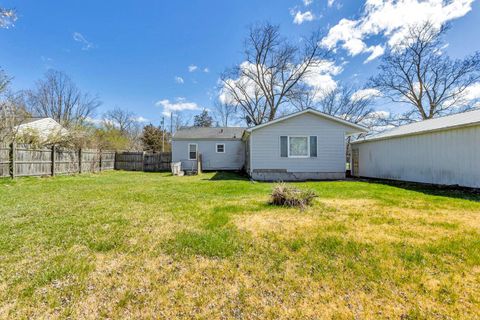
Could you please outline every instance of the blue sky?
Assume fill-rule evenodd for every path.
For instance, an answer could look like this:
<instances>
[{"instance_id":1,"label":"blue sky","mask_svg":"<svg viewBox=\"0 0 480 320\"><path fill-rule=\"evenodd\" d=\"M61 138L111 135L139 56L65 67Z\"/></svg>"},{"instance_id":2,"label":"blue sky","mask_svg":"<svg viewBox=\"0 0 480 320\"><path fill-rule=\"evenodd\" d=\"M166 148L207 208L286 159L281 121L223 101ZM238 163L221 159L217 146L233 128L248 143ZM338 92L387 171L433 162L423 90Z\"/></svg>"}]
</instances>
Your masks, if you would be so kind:
<instances>
[{"instance_id":1,"label":"blue sky","mask_svg":"<svg viewBox=\"0 0 480 320\"><path fill-rule=\"evenodd\" d=\"M0 6L17 8L19 18L14 27L0 30L0 66L13 78L13 89L30 89L48 68L62 70L71 76L81 89L98 95L104 102L97 115L116 106L130 110L154 123L158 123L166 105L172 107L179 103L195 108L212 108L219 74L227 68L242 61L242 42L251 23L267 20L281 26L282 33L294 41L318 29L326 33L326 41L335 51L335 63L342 71L328 75L335 81L343 81L363 86L367 78L374 73L380 58L364 63L374 52L379 53L399 31L401 21L413 22L423 16L430 15L441 22L448 21L453 25L446 38L449 45L445 50L450 56L461 57L480 49L479 35L480 7L478 1L461 0L445 3L439 0L404 0L394 1L370 0L367 7L363 1L327 0L209 1L205 0L161 1L18 1L0 0ZM356 25L351 30L338 23L344 18ZM199 111L185 111L187 117ZM384 105L379 104L378 109L385 109Z\"/></svg>"}]
</instances>

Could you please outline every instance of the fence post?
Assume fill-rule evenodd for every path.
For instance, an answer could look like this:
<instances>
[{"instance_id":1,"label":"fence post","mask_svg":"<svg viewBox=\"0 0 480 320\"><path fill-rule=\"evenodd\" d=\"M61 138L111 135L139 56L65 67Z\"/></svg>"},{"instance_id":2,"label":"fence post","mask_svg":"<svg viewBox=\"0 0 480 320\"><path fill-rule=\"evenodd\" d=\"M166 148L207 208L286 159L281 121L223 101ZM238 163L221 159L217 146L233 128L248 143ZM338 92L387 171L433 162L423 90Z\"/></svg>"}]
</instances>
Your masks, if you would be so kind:
<instances>
[{"instance_id":1,"label":"fence post","mask_svg":"<svg viewBox=\"0 0 480 320\"><path fill-rule=\"evenodd\" d=\"M142 154L142 172L146 171L145 170L145 151L143 151Z\"/></svg>"},{"instance_id":2,"label":"fence post","mask_svg":"<svg viewBox=\"0 0 480 320\"><path fill-rule=\"evenodd\" d=\"M102 169L102 151L100 148L99 153L99 170L101 173Z\"/></svg>"},{"instance_id":3,"label":"fence post","mask_svg":"<svg viewBox=\"0 0 480 320\"><path fill-rule=\"evenodd\" d=\"M202 174L202 154L200 153L198 153L197 166L197 174Z\"/></svg>"},{"instance_id":4,"label":"fence post","mask_svg":"<svg viewBox=\"0 0 480 320\"><path fill-rule=\"evenodd\" d=\"M51 152L51 175L52 177L55 176L55 155L56 149L55 145L52 145Z\"/></svg>"},{"instance_id":5,"label":"fence post","mask_svg":"<svg viewBox=\"0 0 480 320\"><path fill-rule=\"evenodd\" d=\"M78 168L79 168L78 170L80 175L82 172L82 148L79 148L78 153Z\"/></svg>"},{"instance_id":6,"label":"fence post","mask_svg":"<svg viewBox=\"0 0 480 320\"><path fill-rule=\"evenodd\" d=\"M10 145L10 170L11 178L14 179L15 177L16 166L15 162L16 154L16 146L15 142L12 142Z\"/></svg>"}]
</instances>

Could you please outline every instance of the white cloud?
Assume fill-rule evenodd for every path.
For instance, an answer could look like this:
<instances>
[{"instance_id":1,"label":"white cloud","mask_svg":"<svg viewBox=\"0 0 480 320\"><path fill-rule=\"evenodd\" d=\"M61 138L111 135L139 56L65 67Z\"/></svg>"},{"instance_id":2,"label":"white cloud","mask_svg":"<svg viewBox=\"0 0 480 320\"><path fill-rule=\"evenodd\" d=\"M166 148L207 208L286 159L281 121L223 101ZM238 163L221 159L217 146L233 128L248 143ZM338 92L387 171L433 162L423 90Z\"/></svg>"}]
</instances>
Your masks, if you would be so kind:
<instances>
[{"instance_id":1,"label":"white cloud","mask_svg":"<svg viewBox=\"0 0 480 320\"><path fill-rule=\"evenodd\" d=\"M313 3L313 0L303 0L304 5L307 6L308 6Z\"/></svg>"},{"instance_id":2,"label":"white cloud","mask_svg":"<svg viewBox=\"0 0 480 320\"><path fill-rule=\"evenodd\" d=\"M184 80L183 78L179 76L175 76L174 79L176 83L180 84L184 84Z\"/></svg>"},{"instance_id":3,"label":"white cloud","mask_svg":"<svg viewBox=\"0 0 480 320\"><path fill-rule=\"evenodd\" d=\"M480 99L480 82L476 82L478 83L475 83L466 89L465 94L465 99L469 101Z\"/></svg>"},{"instance_id":4,"label":"white cloud","mask_svg":"<svg viewBox=\"0 0 480 320\"><path fill-rule=\"evenodd\" d=\"M209 73L210 71L208 67L204 68L203 70L205 73Z\"/></svg>"},{"instance_id":5,"label":"white cloud","mask_svg":"<svg viewBox=\"0 0 480 320\"><path fill-rule=\"evenodd\" d=\"M89 50L95 47L93 43L88 41L82 34L78 32L74 32L73 35L73 40L82 44L82 50L88 51Z\"/></svg>"},{"instance_id":6,"label":"white cloud","mask_svg":"<svg viewBox=\"0 0 480 320\"><path fill-rule=\"evenodd\" d=\"M145 118L141 116L139 116L133 119L133 120L139 123L144 123L149 122L149 119Z\"/></svg>"},{"instance_id":7,"label":"white cloud","mask_svg":"<svg viewBox=\"0 0 480 320\"><path fill-rule=\"evenodd\" d=\"M372 46L367 49L366 52L371 52L370 56L363 62L366 63L367 63L377 58L382 55L383 55L385 50L383 46L379 45L375 46Z\"/></svg>"},{"instance_id":8,"label":"white cloud","mask_svg":"<svg viewBox=\"0 0 480 320\"><path fill-rule=\"evenodd\" d=\"M195 72L198 68L199 67L195 65L191 65L188 67L188 71L191 72Z\"/></svg>"},{"instance_id":9,"label":"white cloud","mask_svg":"<svg viewBox=\"0 0 480 320\"><path fill-rule=\"evenodd\" d=\"M309 72L304 80L305 84L311 87L314 93L315 91L315 99L320 99L325 93L335 89L337 87L337 83L333 77L339 74L343 71L342 67L335 65L334 61L322 60L318 60L309 70Z\"/></svg>"},{"instance_id":10,"label":"white cloud","mask_svg":"<svg viewBox=\"0 0 480 320\"><path fill-rule=\"evenodd\" d=\"M359 100L364 99L379 97L382 95L380 91L376 89L370 88L366 88L368 89L363 89L359 90L352 94L351 99L355 101Z\"/></svg>"},{"instance_id":11,"label":"white cloud","mask_svg":"<svg viewBox=\"0 0 480 320\"><path fill-rule=\"evenodd\" d=\"M293 23L294 21L294 23L299 25L307 21L313 21L315 17L314 16L311 11L307 11L303 13L301 11L297 11L294 17Z\"/></svg>"},{"instance_id":12,"label":"white cloud","mask_svg":"<svg viewBox=\"0 0 480 320\"><path fill-rule=\"evenodd\" d=\"M172 102L168 99L160 100L154 104L157 106L163 108L162 114L166 116L170 116L171 112L180 111L185 111L200 110L200 108L196 103L192 102L187 102L185 98L178 98L177 97L176 102Z\"/></svg>"},{"instance_id":13,"label":"white cloud","mask_svg":"<svg viewBox=\"0 0 480 320\"><path fill-rule=\"evenodd\" d=\"M303 80L303 83L310 87L316 96L313 98L320 99L323 94L336 88L337 84L333 77L341 73L344 69L340 66L337 66L333 61L325 60L317 60L309 69L307 74ZM248 77L242 76L236 79L230 79L226 80L228 84L225 84L219 93L219 100L223 103L230 103L235 104L232 94L227 88L236 88L236 95L241 99L246 99L253 96L258 92L261 96L261 91L258 85ZM239 65L244 74L250 71L256 74L256 66L246 61Z\"/></svg>"},{"instance_id":14,"label":"white cloud","mask_svg":"<svg viewBox=\"0 0 480 320\"><path fill-rule=\"evenodd\" d=\"M327 7L332 7L335 1L336 0L328 0L327 5L329 6Z\"/></svg>"},{"instance_id":15,"label":"white cloud","mask_svg":"<svg viewBox=\"0 0 480 320\"><path fill-rule=\"evenodd\" d=\"M413 25L429 21L437 28L449 21L463 16L471 11L473 0L453 0L449 1L435 0L367 0L365 5L363 14L358 20L343 19L329 30L327 36L322 39L322 43L326 48L335 49L340 45L352 56L362 53L370 53L370 57L366 60L370 61L381 55L379 45L369 46L365 43L365 39L371 36L377 35L381 35L387 38L388 45L393 48L396 46L404 39L409 27Z\"/></svg>"}]
</instances>

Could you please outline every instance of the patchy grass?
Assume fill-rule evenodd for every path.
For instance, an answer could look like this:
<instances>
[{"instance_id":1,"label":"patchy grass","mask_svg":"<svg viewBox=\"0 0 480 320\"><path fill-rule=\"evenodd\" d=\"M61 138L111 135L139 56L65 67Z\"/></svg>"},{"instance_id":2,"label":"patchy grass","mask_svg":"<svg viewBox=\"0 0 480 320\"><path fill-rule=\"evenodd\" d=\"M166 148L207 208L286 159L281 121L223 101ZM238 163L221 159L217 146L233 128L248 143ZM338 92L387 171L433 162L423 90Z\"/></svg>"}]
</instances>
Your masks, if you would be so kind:
<instances>
[{"instance_id":1,"label":"patchy grass","mask_svg":"<svg viewBox=\"0 0 480 320\"><path fill-rule=\"evenodd\" d=\"M350 181L296 183L296 187L314 190L320 196L305 210L267 205L273 184L250 182L237 175L225 173L186 177L173 177L168 174L109 172L96 175L36 179L0 180L0 318L201 318L269 318L273 319L334 318L399 318L410 319L479 318L480 311L480 196L461 192L400 185Z\"/></svg>"}]
</instances>

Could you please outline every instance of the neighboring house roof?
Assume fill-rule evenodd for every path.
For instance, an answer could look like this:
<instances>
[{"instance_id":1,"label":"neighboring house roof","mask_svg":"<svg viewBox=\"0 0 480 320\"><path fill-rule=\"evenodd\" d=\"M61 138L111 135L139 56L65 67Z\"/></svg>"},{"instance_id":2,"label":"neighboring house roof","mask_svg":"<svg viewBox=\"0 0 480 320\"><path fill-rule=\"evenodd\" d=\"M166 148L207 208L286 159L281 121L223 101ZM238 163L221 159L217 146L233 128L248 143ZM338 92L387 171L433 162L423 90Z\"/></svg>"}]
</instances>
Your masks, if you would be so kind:
<instances>
[{"instance_id":1,"label":"neighboring house roof","mask_svg":"<svg viewBox=\"0 0 480 320\"><path fill-rule=\"evenodd\" d=\"M356 133L367 132L368 130L367 128L362 126L345 120L334 116L332 116L314 109L309 108L302 111L296 112L259 125L249 128L245 131L249 133L253 131L273 124L295 117L302 115L307 113L312 114L334 121L349 127L352 129L351 134Z\"/></svg>"},{"instance_id":2,"label":"neighboring house roof","mask_svg":"<svg viewBox=\"0 0 480 320\"><path fill-rule=\"evenodd\" d=\"M49 138L52 134L65 135L67 131L64 127L52 118L29 118L24 120L21 124L15 127L18 134L28 133L33 131L37 133L43 139Z\"/></svg>"},{"instance_id":3,"label":"neighboring house roof","mask_svg":"<svg viewBox=\"0 0 480 320\"><path fill-rule=\"evenodd\" d=\"M241 140L245 128L239 127L215 127L211 128L205 127L191 127L189 128L184 128L177 131L173 136L173 140L203 140L201 139L210 140Z\"/></svg>"},{"instance_id":4,"label":"neighboring house roof","mask_svg":"<svg viewBox=\"0 0 480 320\"><path fill-rule=\"evenodd\" d=\"M386 139L403 136L419 134L435 131L438 131L480 124L480 109L474 109L474 110L447 116L431 119L421 121L397 127L375 135L358 140L352 143L360 143L366 141L370 141Z\"/></svg>"}]
</instances>

